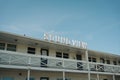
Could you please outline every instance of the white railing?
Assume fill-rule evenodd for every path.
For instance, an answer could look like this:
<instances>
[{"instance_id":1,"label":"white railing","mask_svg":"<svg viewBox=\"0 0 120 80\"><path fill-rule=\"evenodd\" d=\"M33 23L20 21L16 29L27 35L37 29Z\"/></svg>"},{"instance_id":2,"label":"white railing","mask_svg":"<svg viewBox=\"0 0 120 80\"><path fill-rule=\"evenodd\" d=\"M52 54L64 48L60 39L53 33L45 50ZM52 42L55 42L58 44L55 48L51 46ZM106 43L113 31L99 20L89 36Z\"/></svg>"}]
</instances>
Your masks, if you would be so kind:
<instances>
[{"instance_id":1,"label":"white railing","mask_svg":"<svg viewBox=\"0 0 120 80\"><path fill-rule=\"evenodd\" d=\"M99 63L89 62L90 71L103 72L116 73L120 73L120 66L119 65L115 65L107 64Z\"/></svg>"},{"instance_id":2,"label":"white railing","mask_svg":"<svg viewBox=\"0 0 120 80\"><path fill-rule=\"evenodd\" d=\"M16 52L6 51L0 50L0 66L1 64L4 65L10 65L23 66L38 67L50 68L57 69L64 69L73 70L88 71L88 70L98 72L103 72L116 73L120 73L120 66L116 65L111 65L99 63L93 63L91 62L87 63L86 61L82 61L76 60L59 58L47 56L34 55L22 53ZM87 65L88 66L89 63L89 69L88 69Z\"/></svg>"},{"instance_id":3,"label":"white railing","mask_svg":"<svg viewBox=\"0 0 120 80\"><path fill-rule=\"evenodd\" d=\"M77 69L82 70L87 70L87 63L84 61L80 61L68 59L59 58L47 56L34 55L22 53L17 52L5 51L0 50L0 64L9 65L25 66L38 67L53 68L60 69L64 69L79 70Z\"/></svg>"}]
</instances>

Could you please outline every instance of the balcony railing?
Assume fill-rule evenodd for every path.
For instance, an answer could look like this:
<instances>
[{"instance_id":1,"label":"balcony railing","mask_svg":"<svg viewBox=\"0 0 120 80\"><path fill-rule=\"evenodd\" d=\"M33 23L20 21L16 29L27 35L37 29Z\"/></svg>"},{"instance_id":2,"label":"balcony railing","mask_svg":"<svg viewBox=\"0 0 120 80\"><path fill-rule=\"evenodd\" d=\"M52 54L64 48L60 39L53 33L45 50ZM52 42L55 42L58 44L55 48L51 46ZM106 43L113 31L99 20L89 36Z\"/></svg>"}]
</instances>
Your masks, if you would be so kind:
<instances>
[{"instance_id":1,"label":"balcony railing","mask_svg":"<svg viewBox=\"0 0 120 80\"><path fill-rule=\"evenodd\" d=\"M75 60L67 59L63 59L54 57L46 56L40 56L40 55L38 56L29 54L25 54L17 52L6 51L0 50L0 65L7 65L22 66L38 67L41 68L41 67L44 68L42 67L46 68L61 69L73 70L86 71L91 70L89 71L102 72L116 73L120 73L120 66L116 65L111 65L99 63L95 63L89 62L89 63L85 61ZM89 65L89 70L88 67L88 63Z\"/></svg>"},{"instance_id":2,"label":"balcony railing","mask_svg":"<svg viewBox=\"0 0 120 80\"><path fill-rule=\"evenodd\" d=\"M63 59L54 57L46 56L42 56L38 55L40 56L37 55L25 54L17 52L5 51L0 50L0 64L16 65L20 66L24 66L39 67L53 68L60 69L71 69L78 70L76 69L83 70L87 70L87 65L86 61L80 61L68 59Z\"/></svg>"},{"instance_id":3,"label":"balcony railing","mask_svg":"<svg viewBox=\"0 0 120 80\"><path fill-rule=\"evenodd\" d=\"M89 62L89 67L91 71L102 72L116 73L120 73L120 66L118 65L112 65L108 64L98 63Z\"/></svg>"}]
</instances>

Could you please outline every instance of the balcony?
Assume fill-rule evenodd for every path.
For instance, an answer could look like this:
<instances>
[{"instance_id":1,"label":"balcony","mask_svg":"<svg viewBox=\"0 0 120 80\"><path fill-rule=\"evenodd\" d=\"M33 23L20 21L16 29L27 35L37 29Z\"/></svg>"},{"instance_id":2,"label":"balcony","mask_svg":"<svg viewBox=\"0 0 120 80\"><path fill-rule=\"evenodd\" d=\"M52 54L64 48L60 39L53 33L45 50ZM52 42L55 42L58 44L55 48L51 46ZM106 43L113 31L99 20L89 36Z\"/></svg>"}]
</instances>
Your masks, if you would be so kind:
<instances>
[{"instance_id":1,"label":"balcony","mask_svg":"<svg viewBox=\"0 0 120 80\"><path fill-rule=\"evenodd\" d=\"M0 67L4 68L5 67L10 68L11 65L13 69L14 68L18 68L29 69L27 68L42 69L47 70L47 69L51 71L53 70L55 71L59 70L57 71L62 71L64 70L74 72L84 72L88 73L88 71L93 72L111 73L113 73L120 74L120 66L116 65L111 65L99 63L95 63L84 61L75 60L69 59L63 59L54 57L46 56L42 56L38 55L40 56L37 55L25 54L17 52L6 51L0 50Z\"/></svg>"},{"instance_id":2,"label":"balcony","mask_svg":"<svg viewBox=\"0 0 120 80\"><path fill-rule=\"evenodd\" d=\"M89 65L90 71L99 72L103 72L112 73L116 73L120 74L120 66L118 65L112 65L100 63L96 63L90 62Z\"/></svg>"}]
</instances>

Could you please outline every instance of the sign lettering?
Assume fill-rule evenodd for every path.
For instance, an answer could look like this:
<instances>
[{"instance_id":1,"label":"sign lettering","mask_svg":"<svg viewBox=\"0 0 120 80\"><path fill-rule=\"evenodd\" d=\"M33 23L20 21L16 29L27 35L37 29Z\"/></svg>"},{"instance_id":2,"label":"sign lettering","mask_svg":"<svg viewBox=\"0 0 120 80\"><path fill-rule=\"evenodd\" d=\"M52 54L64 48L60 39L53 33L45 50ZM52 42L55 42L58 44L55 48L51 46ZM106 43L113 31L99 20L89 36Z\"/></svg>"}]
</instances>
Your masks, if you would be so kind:
<instances>
[{"instance_id":1,"label":"sign lettering","mask_svg":"<svg viewBox=\"0 0 120 80\"><path fill-rule=\"evenodd\" d=\"M66 45L70 45L76 47L87 49L87 43L85 42L74 40L70 40L67 38L63 37L50 34L44 33L44 40L47 40L53 42L64 44Z\"/></svg>"}]
</instances>

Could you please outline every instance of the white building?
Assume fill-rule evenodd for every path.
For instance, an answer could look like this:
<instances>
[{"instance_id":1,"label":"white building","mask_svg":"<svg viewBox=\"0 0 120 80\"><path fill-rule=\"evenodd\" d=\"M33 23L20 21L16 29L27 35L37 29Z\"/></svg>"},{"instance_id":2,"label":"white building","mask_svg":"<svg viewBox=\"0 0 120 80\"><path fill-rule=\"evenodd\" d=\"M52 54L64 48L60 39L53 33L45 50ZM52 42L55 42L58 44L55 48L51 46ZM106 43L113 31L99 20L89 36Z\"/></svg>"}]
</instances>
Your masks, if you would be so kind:
<instances>
[{"instance_id":1,"label":"white building","mask_svg":"<svg viewBox=\"0 0 120 80\"><path fill-rule=\"evenodd\" d=\"M46 39L40 39L42 40L32 38L27 36L23 36L15 34L4 32L1 31L0 34L0 80L120 80L120 55L118 55L102 52L91 50L87 49L86 44L78 41L71 41L66 38L62 38L48 35L45 34L44 37Z\"/></svg>"}]
</instances>

